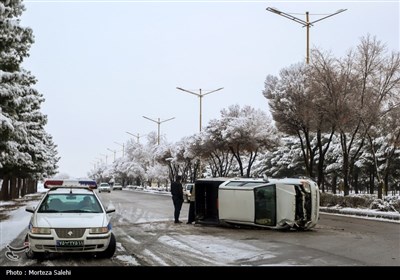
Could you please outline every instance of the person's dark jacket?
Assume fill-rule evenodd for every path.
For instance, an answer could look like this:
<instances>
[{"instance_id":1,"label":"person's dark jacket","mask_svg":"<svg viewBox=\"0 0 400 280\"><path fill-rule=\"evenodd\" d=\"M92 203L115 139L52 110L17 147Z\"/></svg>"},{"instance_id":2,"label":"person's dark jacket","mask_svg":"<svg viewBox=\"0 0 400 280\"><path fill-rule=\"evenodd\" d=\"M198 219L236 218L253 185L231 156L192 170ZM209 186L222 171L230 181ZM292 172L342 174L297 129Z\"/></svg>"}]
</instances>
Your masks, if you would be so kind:
<instances>
[{"instance_id":1,"label":"person's dark jacket","mask_svg":"<svg viewBox=\"0 0 400 280\"><path fill-rule=\"evenodd\" d=\"M171 187L171 192L172 196L183 201L183 188L181 183L179 182L172 182Z\"/></svg>"}]
</instances>

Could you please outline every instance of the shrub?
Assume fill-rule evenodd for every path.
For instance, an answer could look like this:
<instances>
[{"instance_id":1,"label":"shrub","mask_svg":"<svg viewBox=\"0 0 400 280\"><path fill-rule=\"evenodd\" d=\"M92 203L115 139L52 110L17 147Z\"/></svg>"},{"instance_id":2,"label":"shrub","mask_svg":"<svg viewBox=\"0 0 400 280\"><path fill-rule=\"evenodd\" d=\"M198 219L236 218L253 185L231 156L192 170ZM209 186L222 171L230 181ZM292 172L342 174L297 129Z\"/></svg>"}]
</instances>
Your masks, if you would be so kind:
<instances>
[{"instance_id":1,"label":"shrub","mask_svg":"<svg viewBox=\"0 0 400 280\"><path fill-rule=\"evenodd\" d=\"M369 195L354 195L344 196L327 193L322 193L321 196L320 202L320 206L328 207L337 206L343 207L358 208L370 208L371 203L375 200L374 199L373 197Z\"/></svg>"}]
</instances>

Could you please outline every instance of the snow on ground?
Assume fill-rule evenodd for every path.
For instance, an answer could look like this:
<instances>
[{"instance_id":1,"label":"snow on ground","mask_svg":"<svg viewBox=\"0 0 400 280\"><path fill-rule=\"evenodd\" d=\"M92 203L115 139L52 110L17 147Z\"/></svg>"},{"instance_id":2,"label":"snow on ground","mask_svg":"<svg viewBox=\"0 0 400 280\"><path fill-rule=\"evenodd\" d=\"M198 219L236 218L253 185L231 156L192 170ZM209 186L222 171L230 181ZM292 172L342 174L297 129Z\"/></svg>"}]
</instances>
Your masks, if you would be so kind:
<instances>
[{"instance_id":1,"label":"snow on ground","mask_svg":"<svg viewBox=\"0 0 400 280\"><path fill-rule=\"evenodd\" d=\"M123 262L127 266L138 266L140 265L135 258L130 255L122 254L124 255L117 255L116 258L117 259ZM121 243L117 242L117 251L121 252L126 253L126 251L124 247L123 247Z\"/></svg>"},{"instance_id":2,"label":"snow on ground","mask_svg":"<svg viewBox=\"0 0 400 280\"><path fill-rule=\"evenodd\" d=\"M117 255L115 258L123 262L124 264L125 262L127 266L139 266L139 264L136 260L136 259L129 255Z\"/></svg>"},{"instance_id":3,"label":"snow on ground","mask_svg":"<svg viewBox=\"0 0 400 280\"><path fill-rule=\"evenodd\" d=\"M27 230L30 218L30 217L25 210L25 207L20 207L15 210L8 212L9 216L6 220L0 221L0 250L2 249L18 236L23 230ZM37 204L37 201L32 201L25 205L33 206Z\"/></svg>"},{"instance_id":4,"label":"snow on ground","mask_svg":"<svg viewBox=\"0 0 400 280\"><path fill-rule=\"evenodd\" d=\"M400 213L396 212L388 212L375 210L371 209L349 208L347 207L343 208L335 206L331 207L320 207L320 211L331 213L335 213L347 215L358 216L377 218L389 219L394 220L400 220Z\"/></svg>"},{"instance_id":5,"label":"snow on ground","mask_svg":"<svg viewBox=\"0 0 400 280\"><path fill-rule=\"evenodd\" d=\"M25 195L24 199L19 199L15 201L0 201L0 212L9 216L4 220L0 220L0 250L1 250L19 235L23 231L28 229L29 222L31 215L27 214L25 210L26 206L36 206L40 202L36 199L32 201L32 197L36 197L39 198L41 193L46 191L43 186L43 184L38 184L38 194ZM17 208L8 206L14 205L18 206ZM14 209L9 211L5 209ZM28 201L25 204L24 201Z\"/></svg>"}]
</instances>

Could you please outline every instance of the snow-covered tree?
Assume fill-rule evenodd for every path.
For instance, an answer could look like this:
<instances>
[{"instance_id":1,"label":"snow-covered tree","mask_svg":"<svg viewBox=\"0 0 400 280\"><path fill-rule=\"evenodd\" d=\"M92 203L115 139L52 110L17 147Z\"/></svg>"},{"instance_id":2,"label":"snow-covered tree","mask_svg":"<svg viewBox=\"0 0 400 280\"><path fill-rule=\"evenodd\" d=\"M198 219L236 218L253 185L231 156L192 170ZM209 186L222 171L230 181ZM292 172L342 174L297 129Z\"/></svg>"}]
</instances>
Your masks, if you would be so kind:
<instances>
[{"instance_id":1,"label":"snow-covered tree","mask_svg":"<svg viewBox=\"0 0 400 280\"><path fill-rule=\"evenodd\" d=\"M28 56L29 49L34 40L31 28L21 27L19 18L25 9L20 0L8 1L0 1L0 152L0 177L39 178L55 174L58 160L56 146L53 142L51 136L45 132L44 127L48 120L40 111L40 106L44 100L41 94L32 87L37 82L32 74L21 67L24 58ZM2 187L3 199L7 197L8 182L6 178Z\"/></svg>"},{"instance_id":2,"label":"snow-covered tree","mask_svg":"<svg viewBox=\"0 0 400 280\"><path fill-rule=\"evenodd\" d=\"M315 95L315 92L311 90L309 79L311 67L299 63L290 66L281 70L279 78L268 74L265 83L265 88L263 92L264 96L269 100L269 104L273 118L279 131L289 135L296 135L299 139L301 144L305 167L307 176L314 177L314 163L315 155L317 151L317 147L310 144L316 132L316 124L318 120L313 107Z\"/></svg>"},{"instance_id":3,"label":"snow-covered tree","mask_svg":"<svg viewBox=\"0 0 400 280\"><path fill-rule=\"evenodd\" d=\"M351 109L347 111L348 114L339 116L336 123L340 134L342 147L343 159L344 193L348 195L354 164L358 157L368 135L372 128L381 122L385 122L387 118L387 113L398 106L398 97L400 93L400 56L399 52L395 52L388 56L386 46L375 38L368 35L362 39L355 52L350 51L348 55L341 62L342 69L347 69L343 78L341 95L344 102L344 106ZM353 148L356 137L361 139L353 156L349 153ZM383 185L382 178L379 179L381 187L377 188L380 193ZM395 97L397 102L393 104L391 102Z\"/></svg>"},{"instance_id":4,"label":"snow-covered tree","mask_svg":"<svg viewBox=\"0 0 400 280\"><path fill-rule=\"evenodd\" d=\"M349 192L352 183L358 180L352 176L358 176L356 163L362 155L370 132L374 127L378 127L380 122L387 122L387 113L399 106L400 70L400 56L397 51L387 56L385 47L382 43L368 35L362 39L356 50L350 50L344 58L335 58L330 54L313 49L311 65L301 65L297 64L282 70L279 78L269 75L266 80L264 94L269 101L273 117L279 130L290 135L297 135L301 142L305 166L308 176L314 177L314 164L318 163L318 182L320 186L324 184L324 166L328 166L324 162L334 135L337 134L341 145L341 156L339 160L342 164L340 173L343 178L343 189L346 196ZM369 140L372 149L373 141Z\"/></svg>"},{"instance_id":5,"label":"snow-covered tree","mask_svg":"<svg viewBox=\"0 0 400 280\"><path fill-rule=\"evenodd\" d=\"M222 136L220 128L221 128L219 120L215 119L210 121L205 130L195 136L194 140L191 144L190 149L196 155L200 156L199 162L204 161L208 162L211 177L228 177L232 167L233 155L230 151L228 146Z\"/></svg>"},{"instance_id":6,"label":"snow-covered tree","mask_svg":"<svg viewBox=\"0 0 400 280\"><path fill-rule=\"evenodd\" d=\"M302 156L302 152L300 143L299 139L293 136L286 136L281 139L281 145L261 156L260 167L257 173L258 177L265 175L272 177L280 178L289 177L293 177L298 176L304 174L304 166Z\"/></svg>"},{"instance_id":7,"label":"snow-covered tree","mask_svg":"<svg viewBox=\"0 0 400 280\"><path fill-rule=\"evenodd\" d=\"M378 197L381 198L382 192L386 195L388 194L389 186L389 181L392 181L392 185L396 185L396 178L400 173L400 167L399 163L400 153L400 107L396 107L385 113L386 117L381 119L378 125L371 128L367 135L369 142L369 153L372 164L375 168L378 180L381 184L380 188L378 188Z\"/></svg>"},{"instance_id":8,"label":"snow-covered tree","mask_svg":"<svg viewBox=\"0 0 400 280\"><path fill-rule=\"evenodd\" d=\"M257 110L249 106L240 107L239 105L233 105L226 109L221 109L221 119L217 121L212 120L207 127L208 131L215 133L215 136L211 136L216 145L220 145L219 137L223 140L224 144L232 154L238 165L240 176L250 177L251 169L259 153L273 148L279 140L278 133L275 128L272 121L266 113L258 109Z\"/></svg>"}]
</instances>

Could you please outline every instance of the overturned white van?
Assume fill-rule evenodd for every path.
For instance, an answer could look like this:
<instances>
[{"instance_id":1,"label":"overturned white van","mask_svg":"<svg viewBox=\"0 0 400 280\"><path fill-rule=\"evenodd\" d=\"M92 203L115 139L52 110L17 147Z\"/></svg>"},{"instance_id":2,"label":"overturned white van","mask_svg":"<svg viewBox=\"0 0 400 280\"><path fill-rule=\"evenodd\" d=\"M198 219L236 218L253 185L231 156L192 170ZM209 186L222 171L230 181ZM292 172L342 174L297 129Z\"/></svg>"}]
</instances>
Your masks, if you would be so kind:
<instances>
[{"instance_id":1,"label":"overturned white van","mask_svg":"<svg viewBox=\"0 0 400 280\"><path fill-rule=\"evenodd\" d=\"M262 180L264 179L240 178L229 179L225 178L215 178L211 179L200 179L195 182L196 200L196 222L201 223L207 223L231 225L245 225L278 229L287 229L291 228L305 230L313 228L316 225L319 218L319 190L317 185L313 180L293 178Z\"/></svg>"}]
</instances>

